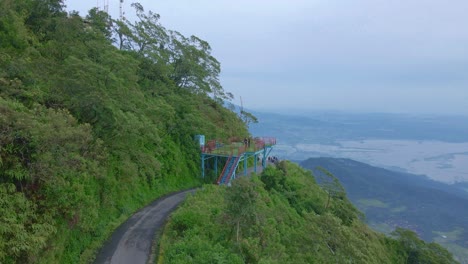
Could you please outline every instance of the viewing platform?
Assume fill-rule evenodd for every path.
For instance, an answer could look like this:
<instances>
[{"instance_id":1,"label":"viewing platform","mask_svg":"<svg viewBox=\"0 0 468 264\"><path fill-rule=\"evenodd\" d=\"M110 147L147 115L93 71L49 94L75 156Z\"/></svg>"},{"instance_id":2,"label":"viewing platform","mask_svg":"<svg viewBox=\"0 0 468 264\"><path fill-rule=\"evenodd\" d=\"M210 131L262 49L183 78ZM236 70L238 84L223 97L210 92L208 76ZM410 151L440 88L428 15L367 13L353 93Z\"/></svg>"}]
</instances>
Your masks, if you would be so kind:
<instances>
[{"instance_id":1,"label":"viewing platform","mask_svg":"<svg viewBox=\"0 0 468 264\"><path fill-rule=\"evenodd\" d=\"M203 140L198 136L200 141L201 153L201 157L202 177L205 178L206 161L213 159L213 171L218 177L216 183L220 185L223 184L230 185L231 181L238 175L237 171L240 163L243 163L243 169L244 175L248 175L248 161L249 159L253 160L253 172L257 173L258 162L261 162L263 169L266 168L267 163L267 159L274 145L276 145L276 138L270 137L259 137L239 139L240 138L230 138L227 143L217 140L210 140L205 143L203 136ZM223 170L219 174L218 167L219 163L223 165Z\"/></svg>"}]
</instances>

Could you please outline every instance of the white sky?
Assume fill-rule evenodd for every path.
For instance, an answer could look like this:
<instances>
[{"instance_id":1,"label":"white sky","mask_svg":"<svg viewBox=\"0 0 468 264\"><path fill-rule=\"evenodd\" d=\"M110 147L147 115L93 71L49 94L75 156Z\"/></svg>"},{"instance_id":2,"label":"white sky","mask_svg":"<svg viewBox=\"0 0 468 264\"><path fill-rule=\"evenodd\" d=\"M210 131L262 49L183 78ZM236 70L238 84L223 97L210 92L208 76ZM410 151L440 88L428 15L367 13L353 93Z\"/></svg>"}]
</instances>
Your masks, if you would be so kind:
<instances>
[{"instance_id":1,"label":"white sky","mask_svg":"<svg viewBox=\"0 0 468 264\"><path fill-rule=\"evenodd\" d=\"M145 8L161 15L161 22L166 28L176 30L186 35L195 35L209 42L213 49L213 54L222 64L221 80L225 90L235 93L237 105L241 95L246 108L281 111L286 109L305 110L319 109L369 112L404 112L409 113L468 114L468 1L464 0L249 0L152 0L139 1ZM83 15L99 2L103 5L104 0L66 0L67 10L78 10ZM118 17L119 0L110 0L110 15ZM131 2L125 1L126 18L134 18L134 12L130 6Z\"/></svg>"}]
</instances>

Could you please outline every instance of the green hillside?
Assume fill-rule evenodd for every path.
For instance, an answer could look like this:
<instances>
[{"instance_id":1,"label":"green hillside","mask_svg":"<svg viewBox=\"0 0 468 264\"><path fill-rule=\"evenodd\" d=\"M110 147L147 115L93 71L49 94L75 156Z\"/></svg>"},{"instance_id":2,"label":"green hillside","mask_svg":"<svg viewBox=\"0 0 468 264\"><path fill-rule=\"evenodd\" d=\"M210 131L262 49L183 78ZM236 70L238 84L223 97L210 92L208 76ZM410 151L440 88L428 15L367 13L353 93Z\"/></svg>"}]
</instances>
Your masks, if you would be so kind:
<instances>
[{"instance_id":1,"label":"green hillside","mask_svg":"<svg viewBox=\"0 0 468 264\"><path fill-rule=\"evenodd\" d=\"M166 227L160 247L158 263L373 263L456 263L449 252L437 244L422 242L412 230L396 229L392 238L371 230L361 219L361 214L348 200L343 188L331 174L330 181L320 187L315 181L310 172L302 169L296 164L284 161L275 166L270 166L258 177L241 177L235 180L231 187L205 186L186 201L184 205L173 214L170 221Z\"/></svg>"},{"instance_id":2,"label":"green hillside","mask_svg":"<svg viewBox=\"0 0 468 264\"><path fill-rule=\"evenodd\" d=\"M320 181L320 173L317 169L318 166L325 168L336 176L347 191L349 198L359 209L365 213L367 222L378 231L390 233L397 226L414 230L424 241L434 241L449 249L462 263L468 263L468 212L465 207L468 202L468 193L463 190L463 183L451 185L431 180L423 176L386 170L348 159L330 158L310 158L300 163L302 167L313 171Z\"/></svg>"},{"instance_id":3,"label":"green hillside","mask_svg":"<svg viewBox=\"0 0 468 264\"><path fill-rule=\"evenodd\" d=\"M200 185L199 148L192 139L195 134L204 134L209 138L245 137L248 133L244 124L237 115L222 106L223 101L233 96L223 90L218 79L221 64L211 56L209 44L196 37L186 37L161 25L157 14L144 11L142 5L134 5L139 20L133 23L114 20L105 13L93 10L84 18L75 13L67 14L61 0L0 0L0 263L87 263L94 258L95 252L114 229L135 211L161 195L174 191Z\"/></svg>"}]
</instances>

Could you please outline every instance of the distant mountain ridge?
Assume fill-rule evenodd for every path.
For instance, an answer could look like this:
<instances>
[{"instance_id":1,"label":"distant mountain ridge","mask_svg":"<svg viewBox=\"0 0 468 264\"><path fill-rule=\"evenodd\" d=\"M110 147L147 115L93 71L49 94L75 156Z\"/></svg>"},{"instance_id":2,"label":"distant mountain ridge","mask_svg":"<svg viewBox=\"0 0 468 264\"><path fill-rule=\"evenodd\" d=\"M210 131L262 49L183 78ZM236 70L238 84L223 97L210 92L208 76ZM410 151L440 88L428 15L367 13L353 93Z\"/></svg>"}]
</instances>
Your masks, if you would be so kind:
<instances>
[{"instance_id":1,"label":"distant mountain ridge","mask_svg":"<svg viewBox=\"0 0 468 264\"><path fill-rule=\"evenodd\" d=\"M382 113L355 113L312 111L301 115L297 114L287 114L269 113L257 111L251 111L258 119L260 123L251 125L251 132L260 134L264 134L268 132L274 132L277 137L289 143L294 142L301 139L293 136L298 134L303 135L307 135L307 139L317 143L334 142L338 139L343 140L380 139L430 140L449 142L468 142L468 116L438 116ZM297 130L298 133L291 132L292 129Z\"/></svg>"},{"instance_id":2,"label":"distant mountain ridge","mask_svg":"<svg viewBox=\"0 0 468 264\"><path fill-rule=\"evenodd\" d=\"M451 248L446 244L453 244L468 249L468 211L465 207L468 203L468 191L466 184L462 183L451 185L433 181L424 176L392 171L371 166L367 164L348 159L338 158L311 158L299 163L302 167L312 170L314 174L318 174L317 166L323 167L337 177L345 188L349 198L360 210L364 212L370 225L381 231L388 232L398 226L414 230L424 239L428 241L434 240ZM452 237L446 237L452 233L457 233Z\"/></svg>"}]
</instances>

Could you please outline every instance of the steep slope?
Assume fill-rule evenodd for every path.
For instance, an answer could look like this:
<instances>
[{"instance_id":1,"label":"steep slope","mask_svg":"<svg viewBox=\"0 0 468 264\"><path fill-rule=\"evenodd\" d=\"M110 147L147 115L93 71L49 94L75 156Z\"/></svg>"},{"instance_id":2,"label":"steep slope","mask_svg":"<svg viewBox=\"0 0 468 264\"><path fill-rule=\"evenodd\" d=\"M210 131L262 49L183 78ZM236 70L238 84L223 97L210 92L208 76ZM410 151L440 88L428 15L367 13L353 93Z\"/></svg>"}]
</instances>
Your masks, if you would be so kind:
<instances>
[{"instance_id":1,"label":"steep slope","mask_svg":"<svg viewBox=\"0 0 468 264\"><path fill-rule=\"evenodd\" d=\"M204 134L209 138L225 138L248 135L245 125L236 114L223 107L221 102L231 96L222 89L218 79L221 65L211 55L211 49L208 43L193 36L188 38L159 24L159 16L151 12L145 13L141 5L135 5L139 20L135 23L114 20L105 13L92 9L85 19L74 13L66 14L61 0L2 0L0 7L0 263L86 263L93 259L96 250L115 228L139 208L165 193L200 185L199 147L193 140L194 134Z\"/></svg>"},{"instance_id":2,"label":"steep slope","mask_svg":"<svg viewBox=\"0 0 468 264\"><path fill-rule=\"evenodd\" d=\"M164 233L158 263L435 263L456 263L448 251L433 243L428 244L418 239L415 233L402 229L396 230L394 239L373 231L360 220L360 214L351 204L337 182L332 186L320 187L309 172L292 163L283 161L276 166L269 166L260 177L241 177L235 180L230 188L208 185L187 200L183 206L174 213Z\"/></svg>"},{"instance_id":3,"label":"steep slope","mask_svg":"<svg viewBox=\"0 0 468 264\"><path fill-rule=\"evenodd\" d=\"M338 178L345 188L351 201L361 210L365 213L368 221L373 227L385 232L389 232L398 226L410 229L416 232L427 241L436 241L447 247L464 263L468 263L468 212L465 207L468 202L468 193L459 188L464 184L449 185L431 180L423 176L397 172L375 167L348 159L322 158L311 158L300 163L302 167L313 170L315 175L319 175L318 166L325 168Z\"/></svg>"}]
</instances>

